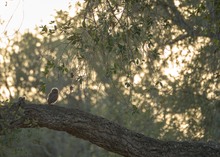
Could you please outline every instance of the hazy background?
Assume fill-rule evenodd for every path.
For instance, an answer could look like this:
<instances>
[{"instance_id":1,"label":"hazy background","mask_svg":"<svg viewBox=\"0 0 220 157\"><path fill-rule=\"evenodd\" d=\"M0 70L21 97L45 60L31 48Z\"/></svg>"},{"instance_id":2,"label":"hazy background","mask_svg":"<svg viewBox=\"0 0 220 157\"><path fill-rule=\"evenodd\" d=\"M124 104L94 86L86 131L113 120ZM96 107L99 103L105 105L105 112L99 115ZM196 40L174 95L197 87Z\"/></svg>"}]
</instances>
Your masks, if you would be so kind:
<instances>
[{"instance_id":1,"label":"hazy background","mask_svg":"<svg viewBox=\"0 0 220 157\"><path fill-rule=\"evenodd\" d=\"M108 119L135 131L154 138L165 140L179 140L220 141L220 102L219 92L220 87L219 78L220 61L219 44L219 25L218 27L220 5L205 0L200 4L196 1L160 1L160 3L141 1L129 1L128 3L111 1L111 6L104 1L96 1L87 5L75 5L75 1L59 1L9 0L0 2L0 31L1 35L0 42L0 96L1 102L8 103L15 101L20 96L25 96L28 102L46 104L46 97L52 87L57 86L61 93L57 104L69 108L78 108L96 115L102 116ZM43 156L47 157L102 156L118 156L102 149L88 142L71 136L66 133L42 128L38 129L21 129L8 133L0 138L0 156L9 157ZM116 16L113 15L112 7L114 7Z\"/></svg>"}]
</instances>

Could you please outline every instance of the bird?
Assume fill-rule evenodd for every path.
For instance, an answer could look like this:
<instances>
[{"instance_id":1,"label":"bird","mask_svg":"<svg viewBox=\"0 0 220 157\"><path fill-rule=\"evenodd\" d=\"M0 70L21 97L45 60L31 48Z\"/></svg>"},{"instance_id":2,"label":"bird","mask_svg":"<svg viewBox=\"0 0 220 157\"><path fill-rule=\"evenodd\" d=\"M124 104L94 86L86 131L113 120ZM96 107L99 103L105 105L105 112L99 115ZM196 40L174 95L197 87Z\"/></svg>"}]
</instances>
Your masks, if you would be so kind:
<instances>
[{"instance_id":1,"label":"bird","mask_svg":"<svg viewBox=\"0 0 220 157\"><path fill-rule=\"evenodd\" d=\"M47 99L48 105L55 104L57 102L59 94L59 92L58 88L52 88L49 94L48 95Z\"/></svg>"}]
</instances>

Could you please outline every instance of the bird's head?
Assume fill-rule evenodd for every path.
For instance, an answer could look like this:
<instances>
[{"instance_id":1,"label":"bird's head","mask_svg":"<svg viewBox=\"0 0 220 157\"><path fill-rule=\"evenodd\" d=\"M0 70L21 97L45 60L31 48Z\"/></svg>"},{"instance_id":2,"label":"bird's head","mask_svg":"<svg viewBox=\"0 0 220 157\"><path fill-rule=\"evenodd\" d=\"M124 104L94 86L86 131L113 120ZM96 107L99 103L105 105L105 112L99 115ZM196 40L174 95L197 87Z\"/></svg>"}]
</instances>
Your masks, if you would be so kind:
<instances>
[{"instance_id":1,"label":"bird's head","mask_svg":"<svg viewBox=\"0 0 220 157\"><path fill-rule=\"evenodd\" d=\"M51 92L54 93L58 93L59 92L58 88L52 88Z\"/></svg>"}]
</instances>

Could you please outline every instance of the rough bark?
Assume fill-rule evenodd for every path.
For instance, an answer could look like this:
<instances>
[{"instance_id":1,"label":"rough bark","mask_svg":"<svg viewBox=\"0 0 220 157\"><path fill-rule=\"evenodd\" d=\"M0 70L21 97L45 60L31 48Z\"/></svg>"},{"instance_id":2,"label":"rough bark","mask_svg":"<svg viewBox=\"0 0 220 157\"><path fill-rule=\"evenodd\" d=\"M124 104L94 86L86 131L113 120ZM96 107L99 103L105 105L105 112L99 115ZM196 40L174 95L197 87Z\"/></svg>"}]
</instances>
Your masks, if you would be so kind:
<instances>
[{"instance_id":1,"label":"rough bark","mask_svg":"<svg viewBox=\"0 0 220 157\"><path fill-rule=\"evenodd\" d=\"M72 109L60 107L59 106L34 104L24 104L26 103L18 104L18 103L9 108L7 107L0 107L0 118L7 121L11 129L16 128L26 128L45 127L51 129L60 131L64 131L74 136L88 141L109 151L114 152L123 156L130 157L199 157L220 157L220 146L216 144L217 145L211 145L206 143L186 142L162 141L145 136L127 129L119 125L104 118L97 116L91 114L77 109ZM14 116L15 118L11 118ZM0 129L1 132L1 126Z\"/></svg>"}]
</instances>

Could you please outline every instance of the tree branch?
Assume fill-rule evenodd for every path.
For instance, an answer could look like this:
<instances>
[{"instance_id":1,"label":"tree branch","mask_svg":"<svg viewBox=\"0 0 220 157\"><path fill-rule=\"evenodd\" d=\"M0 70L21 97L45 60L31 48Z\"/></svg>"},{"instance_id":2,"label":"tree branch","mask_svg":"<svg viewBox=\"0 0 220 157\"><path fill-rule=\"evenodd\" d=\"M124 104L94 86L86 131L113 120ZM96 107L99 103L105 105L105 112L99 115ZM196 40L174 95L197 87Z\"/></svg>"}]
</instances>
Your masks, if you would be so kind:
<instances>
[{"instance_id":1,"label":"tree branch","mask_svg":"<svg viewBox=\"0 0 220 157\"><path fill-rule=\"evenodd\" d=\"M168 142L162 141L147 137L142 134L136 133L121 126L104 118L97 116L91 114L77 109L72 109L60 107L59 106L35 104L22 104L16 103L11 108L5 107L0 107L0 118L4 119L8 117L9 114L14 113L20 113L19 118L10 120L10 128L26 128L45 127L51 129L60 131L64 131L74 136L88 141L109 151L114 152L123 156L130 157L177 157L220 157L220 149L219 145L211 146L207 144L202 143L180 142L174 142L170 141Z\"/></svg>"}]
</instances>

